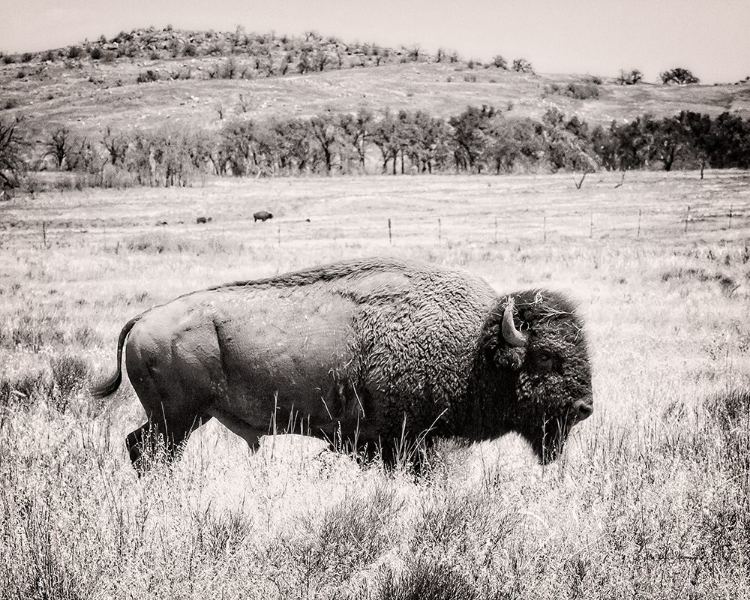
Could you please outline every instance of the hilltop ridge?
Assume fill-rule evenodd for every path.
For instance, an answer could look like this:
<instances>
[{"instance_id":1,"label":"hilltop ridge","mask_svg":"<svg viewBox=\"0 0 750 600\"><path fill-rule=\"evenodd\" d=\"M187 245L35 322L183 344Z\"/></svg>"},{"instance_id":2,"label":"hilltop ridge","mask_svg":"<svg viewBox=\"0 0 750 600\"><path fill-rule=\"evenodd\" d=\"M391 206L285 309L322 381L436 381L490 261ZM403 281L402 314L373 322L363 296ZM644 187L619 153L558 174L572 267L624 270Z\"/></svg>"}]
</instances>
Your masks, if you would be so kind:
<instances>
[{"instance_id":1,"label":"hilltop ridge","mask_svg":"<svg viewBox=\"0 0 750 600\"><path fill-rule=\"evenodd\" d=\"M170 119L212 127L234 115L263 119L281 115L305 117L326 110L350 112L362 107L374 110L407 108L425 110L437 116L448 116L470 105L491 105L519 116L538 118L551 106L598 124L648 113L661 117L689 110L715 115L728 110L750 117L750 84L670 86L642 83L630 86L617 85L615 79L588 75L535 74L527 63L522 65L528 72L514 72L511 63L498 55L491 64L464 59L454 51L439 50L435 55L424 52L417 46L390 48L371 43L346 43L333 36L325 37L312 31L300 36L247 33L239 26L235 32L185 31L169 27L141 29L57 49L19 55L4 55L0 61L0 114L20 114L37 133L63 124L84 131L110 126L150 128Z\"/></svg>"},{"instance_id":2,"label":"hilltop ridge","mask_svg":"<svg viewBox=\"0 0 750 600\"><path fill-rule=\"evenodd\" d=\"M334 36L325 37L311 30L301 36L277 35L273 33L248 33L240 26L233 32L180 30L169 27L162 29L150 27L121 33L108 40L104 35L93 41L86 40L82 43L43 51L2 55L5 64L20 63L50 63L69 60L115 63L129 60L144 60L197 59L225 57L234 57L238 62L231 78L244 79L349 68L364 67L409 62L446 62L455 63L462 60L457 52L441 50L434 56L421 50L419 46L390 48L373 43L347 43ZM207 77L224 78L226 74L208 72Z\"/></svg>"},{"instance_id":3,"label":"hilltop ridge","mask_svg":"<svg viewBox=\"0 0 750 600\"><path fill-rule=\"evenodd\" d=\"M511 117L528 117L539 121L550 108L593 125L630 121L648 113L656 118L670 117L686 110L715 117L726 111L746 119L750 116L750 83L681 86L649 84L619 85L615 79L588 75L555 75L534 73L530 65L520 63L520 72L498 55L491 64L463 59L455 52L424 53L418 46L389 48L370 43L348 43L310 31L300 36L247 33L240 27L235 32L187 31L170 29L142 29L52 50L0 58L0 119L21 117L27 138L41 148L60 127L97 140L109 128L120 131L150 131L167 123L217 132L230 120L307 118L325 113L353 113L363 108L380 115L386 110L421 110L440 119L455 115L469 106L490 106Z\"/></svg>"}]
</instances>

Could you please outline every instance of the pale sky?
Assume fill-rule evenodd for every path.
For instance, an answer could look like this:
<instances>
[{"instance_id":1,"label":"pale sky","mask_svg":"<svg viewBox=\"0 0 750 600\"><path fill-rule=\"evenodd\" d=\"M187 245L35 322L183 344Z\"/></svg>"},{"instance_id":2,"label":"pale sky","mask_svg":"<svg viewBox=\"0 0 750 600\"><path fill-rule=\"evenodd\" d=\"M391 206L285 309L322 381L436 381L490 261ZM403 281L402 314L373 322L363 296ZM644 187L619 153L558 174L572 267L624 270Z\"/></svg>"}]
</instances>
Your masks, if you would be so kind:
<instances>
[{"instance_id":1,"label":"pale sky","mask_svg":"<svg viewBox=\"0 0 750 600\"><path fill-rule=\"evenodd\" d=\"M222 0L200 2L181 0L0 0L0 50L7 52L37 51L73 44L104 35L110 38L122 31L151 26L161 28L169 24L180 29L232 31L240 24L249 32L298 34L313 29L325 36L334 35L346 42L372 42L387 46L419 44L422 49L433 53L440 47L457 50L464 58L487 60L500 53L509 61L521 57L531 61L537 72L617 75L620 69L639 69L653 82L661 71L676 67L688 68L705 83L734 82L750 75L750 0L463 0L455 2L432 0Z\"/></svg>"}]
</instances>

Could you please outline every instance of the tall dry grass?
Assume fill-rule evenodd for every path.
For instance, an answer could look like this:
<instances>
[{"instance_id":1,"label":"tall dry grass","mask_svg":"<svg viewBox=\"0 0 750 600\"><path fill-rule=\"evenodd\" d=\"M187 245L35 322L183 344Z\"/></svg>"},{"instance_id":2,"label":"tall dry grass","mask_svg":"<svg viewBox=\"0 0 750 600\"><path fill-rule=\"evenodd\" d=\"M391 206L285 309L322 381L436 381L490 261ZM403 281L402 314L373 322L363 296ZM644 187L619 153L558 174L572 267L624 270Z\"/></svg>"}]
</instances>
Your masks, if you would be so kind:
<instances>
[{"instance_id":1,"label":"tall dry grass","mask_svg":"<svg viewBox=\"0 0 750 600\"><path fill-rule=\"evenodd\" d=\"M0 303L0 598L660 598L750 598L750 511L748 505L750 438L750 257L746 246L750 229L750 190L746 173L711 173L702 181L692 174L636 174L617 190L618 177L597 174L578 191L568 177L385 179L211 183L202 189L55 194L16 200L2 209ZM85 385L112 369L117 332L126 319L180 293L220 282L257 277L329 260L385 252L463 267L484 277L501 292L539 285L567 291L580 301L592 347L596 412L574 432L562 460L542 469L517 437L466 447L451 441L440 442L426 475L417 479L405 469L387 475L376 462L361 468L350 454L323 452L317 440L268 436L254 456L237 437L211 422L195 433L178 464L170 468L155 454L153 471L139 480L126 458L123 437L143 421L142 410L127 382L115 397L94 402ZM253 224L251 214L262 207L275 213L272 222ZM213 215L212 225L195 225L196 215ZM694 219L684 223L688 198ZM392 244L388 239L387 219L392 218Z\"/></svg>"}]
</instances>

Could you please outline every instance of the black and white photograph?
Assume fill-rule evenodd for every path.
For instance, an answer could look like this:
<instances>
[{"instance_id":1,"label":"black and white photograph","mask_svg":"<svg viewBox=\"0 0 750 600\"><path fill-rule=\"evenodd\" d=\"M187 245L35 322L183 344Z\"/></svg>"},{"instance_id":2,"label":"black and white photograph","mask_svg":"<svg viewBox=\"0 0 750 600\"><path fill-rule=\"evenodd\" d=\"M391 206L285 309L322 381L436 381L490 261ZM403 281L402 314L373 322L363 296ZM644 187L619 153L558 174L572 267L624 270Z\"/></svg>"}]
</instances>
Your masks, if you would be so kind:
<instances>
[{"instance_id":1,"label":"black and white photograph","mask_svg":"<svg viewBox=\"0 0 750 600\"><path fill-rule=\"evenodd\" d=\"M179 1L0 0L0 600L513 600L750 599L750 2L746 0L569 0L444 2L256 0Z\"/></svg>"}]
</instances>

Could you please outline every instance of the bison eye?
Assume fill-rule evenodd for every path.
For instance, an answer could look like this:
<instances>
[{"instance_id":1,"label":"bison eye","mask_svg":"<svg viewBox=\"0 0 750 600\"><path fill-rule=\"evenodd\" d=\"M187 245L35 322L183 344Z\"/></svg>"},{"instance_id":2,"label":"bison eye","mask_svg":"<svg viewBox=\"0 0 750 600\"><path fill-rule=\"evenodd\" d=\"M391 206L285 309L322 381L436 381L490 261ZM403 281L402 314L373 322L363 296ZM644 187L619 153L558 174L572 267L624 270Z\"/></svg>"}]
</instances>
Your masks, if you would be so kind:
<instances>
[{"instance_id":1,"label":"bison eye","mask_svg":"<svg viewBox=\"0 0 750 600\"><path fill-rule=\"evenodd\" d=\"M538 356L538 360L541 366L548 367L552 366L553 362L553 357L549 352L543 351Z\"/></svg>"}]
</instances>

